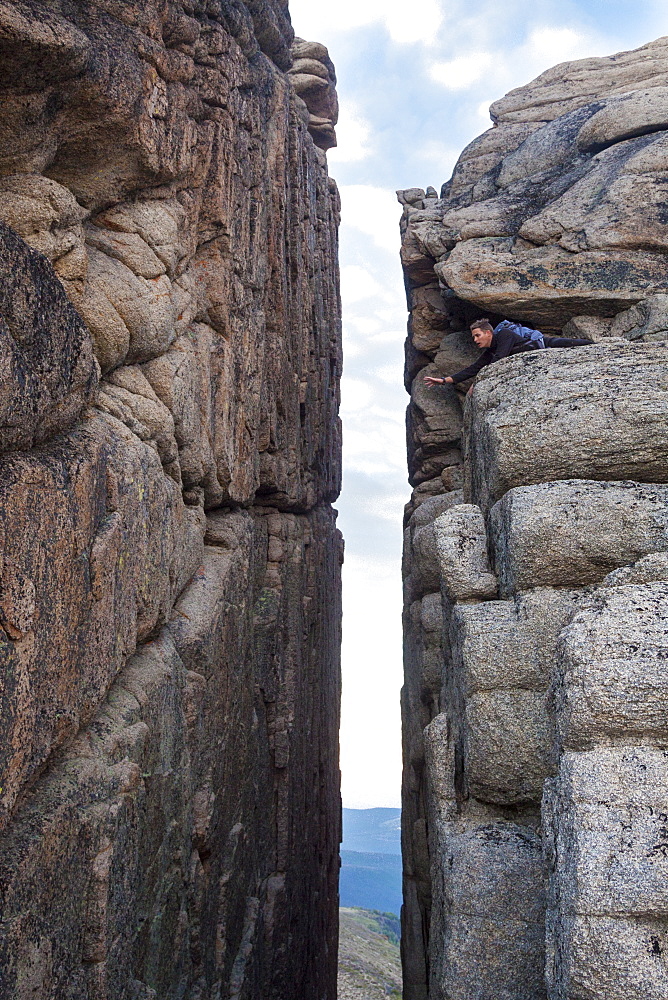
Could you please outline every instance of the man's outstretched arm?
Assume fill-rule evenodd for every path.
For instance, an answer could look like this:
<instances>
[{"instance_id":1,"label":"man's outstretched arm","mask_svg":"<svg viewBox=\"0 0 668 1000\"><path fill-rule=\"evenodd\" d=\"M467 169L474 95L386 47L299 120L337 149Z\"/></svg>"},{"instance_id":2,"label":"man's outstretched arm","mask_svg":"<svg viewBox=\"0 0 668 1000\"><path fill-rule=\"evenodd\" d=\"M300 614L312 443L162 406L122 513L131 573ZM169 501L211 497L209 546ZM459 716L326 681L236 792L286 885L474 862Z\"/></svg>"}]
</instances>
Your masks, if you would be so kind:
<instances>
[{"instance_id":1,"label":"man's outstretched arm","mask_svg":"<svg viewBox=\"0 0 668 1000\"><path fill-rule=\"evenodd\" d=\"M488 365L492 362L492 351L487 348L473 364L451 376L442 378L429 376L424 377L425 385L448 384L456 384L467 380L474 377L484 367Z\"/></svg>"}]
</instances>

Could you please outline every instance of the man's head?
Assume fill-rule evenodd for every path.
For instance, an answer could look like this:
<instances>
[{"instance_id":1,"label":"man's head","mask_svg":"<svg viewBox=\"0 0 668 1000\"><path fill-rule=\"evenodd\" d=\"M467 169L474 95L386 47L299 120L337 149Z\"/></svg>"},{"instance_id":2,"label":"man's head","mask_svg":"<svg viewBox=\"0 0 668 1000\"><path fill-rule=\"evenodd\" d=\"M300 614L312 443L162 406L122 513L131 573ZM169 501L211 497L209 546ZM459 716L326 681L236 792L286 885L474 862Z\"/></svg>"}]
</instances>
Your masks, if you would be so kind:
<instances>
[{"instance_id":1,"label":"man's head","mask_svg":"<svg viewBox=\"0 0 668 1000\"><path fill-rule=\"evenodd\" d=\"M474 321L470 326L471 333L474 341L479 348L485 349L490 347L493 339L493 329L492 325L488 319L484 318Z\"/></svg>"}]
</instances>

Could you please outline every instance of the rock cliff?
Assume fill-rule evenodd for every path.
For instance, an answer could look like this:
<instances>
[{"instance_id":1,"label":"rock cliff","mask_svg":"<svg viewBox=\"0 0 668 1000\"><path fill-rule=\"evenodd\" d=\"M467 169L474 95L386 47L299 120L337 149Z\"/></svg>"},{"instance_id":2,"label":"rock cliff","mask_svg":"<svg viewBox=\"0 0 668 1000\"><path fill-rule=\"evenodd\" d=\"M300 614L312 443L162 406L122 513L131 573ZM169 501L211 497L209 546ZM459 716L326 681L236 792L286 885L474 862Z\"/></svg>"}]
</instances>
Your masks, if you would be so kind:
<instances>
[{"instance_id":1,"label":"rock cliff","mask_svg":"<svg viewBox=\"0 0 668 1000\"><path fill-rule=\"evenodd\" d=\"M665 197L668 132L668 38L631 52L559 65L491 106L493 127L465 150L439 196L434 189L399 191L410 316L407 346L408 458L413 495L405 511L404 841L403 963L405 1000L666 1000L668 996L668 726L665 666L668 650L668 289ZM593 346L522 353L483 370L468 398L451 386L424 387L424 374L452 374L476 358L467 323L482 316L522 320L547 332L591 338Z\"/></svg>"},{"instance_id":2,"label":"rock cliff","mask_svg":"<svg viewBox=\"0 0 668 1000\"><path fill-rule=\"evenodd\" d=\"M339 817L338 734L341 541L331 504L340 489L338 383L341 367L337 253L338 193L325 165L337 115L334 69L324 47L295 38L285 0L5 0L0 7L0 636L2 675L0 723L0 994L7 1000L199 1000L302 997L335 1000Z\"/></svg>"}]
</instances>

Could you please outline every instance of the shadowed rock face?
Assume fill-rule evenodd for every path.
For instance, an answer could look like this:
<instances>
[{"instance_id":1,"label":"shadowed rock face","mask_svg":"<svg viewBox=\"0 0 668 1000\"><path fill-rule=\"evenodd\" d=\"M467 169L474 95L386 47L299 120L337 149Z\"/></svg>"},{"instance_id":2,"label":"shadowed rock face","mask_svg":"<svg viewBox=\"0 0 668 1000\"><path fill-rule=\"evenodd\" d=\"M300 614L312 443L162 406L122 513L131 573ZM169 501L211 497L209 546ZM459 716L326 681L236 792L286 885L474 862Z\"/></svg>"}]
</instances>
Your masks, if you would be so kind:
<instances>
[{"instance_id":1,"label":"shadowed rock face","mask_svg":"<svg viewBox=\"0 0 668 1000\"><path fill-rule=\"evenodd\" d=\"M80 417L85 406L91 401L97 382L97 376L90 335L47 262L40 254L33 251L6 225L0 227L0 376L2 388L0 398L0 450L28 448L71 426Z\"/></svg>"},{"instance_id":2,"label":"shadowed rock face","mask_svg":"<svg viewBox=\"0 0 668 1000\"><path fill-rule=\"evenodd\" d=\"M0 765L0 864L3 896L0 935L0 994L10 1000L31 996L113 1000L335 997L339 813L337 746L339 683L341 541L330 504L340 490L338 383L341 367L337 255L338 195L322 150L334 144L335 76L326 48L296 39L283 0L11 1L0 4ZM317 98L297 79L302 70L322 81Z\"/></svg>"},{"instance_id":3,"label":"shadowed rock face","mask_svg":"<svg viewBox=\"0 0 668 1000\"><path fill-rule=\"evenodd\" d=\"M410 316L406 358L408 463L413 493L405 512L405 684L402 695L404 753L403 814L404 898L402 950L405 1000L632 1000L668 998L666 871L666 634L668 442L665 431L668 372L665 246L668 39L661 39L633 52L558 66L492 105L493 128L467 147L439 198L435 189L399 191ZM455 374L478 356L466 329L479 316L522 320L547 332L592 339L590 347L521 353L483 369L467 399L467 385L425 388L422 376Z\"/></svg>"}]
</instances>

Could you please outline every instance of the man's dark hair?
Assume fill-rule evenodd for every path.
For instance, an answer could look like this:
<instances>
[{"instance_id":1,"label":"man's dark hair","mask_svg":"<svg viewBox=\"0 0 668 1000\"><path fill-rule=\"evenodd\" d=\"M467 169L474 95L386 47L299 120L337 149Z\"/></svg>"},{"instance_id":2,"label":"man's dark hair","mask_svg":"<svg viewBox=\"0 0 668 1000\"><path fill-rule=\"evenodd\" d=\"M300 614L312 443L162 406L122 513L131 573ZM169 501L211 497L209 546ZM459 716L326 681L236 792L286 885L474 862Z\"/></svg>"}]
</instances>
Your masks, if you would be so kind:
<instances>
[{"instance_id":1,"label":"man's dark hair","mask_svg":"<svg viewBox=\"0 0 668 1000\"><path fill-rule=\"evenodd\" d=\"M470 329L472 333L475 329L479 329L493 332L493 327L488 318L483 318L477 320L470 324Z\"/></svg>"}]
</instances>

